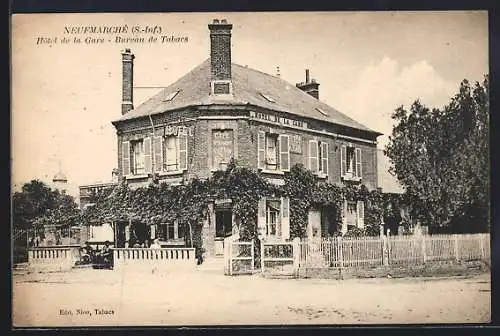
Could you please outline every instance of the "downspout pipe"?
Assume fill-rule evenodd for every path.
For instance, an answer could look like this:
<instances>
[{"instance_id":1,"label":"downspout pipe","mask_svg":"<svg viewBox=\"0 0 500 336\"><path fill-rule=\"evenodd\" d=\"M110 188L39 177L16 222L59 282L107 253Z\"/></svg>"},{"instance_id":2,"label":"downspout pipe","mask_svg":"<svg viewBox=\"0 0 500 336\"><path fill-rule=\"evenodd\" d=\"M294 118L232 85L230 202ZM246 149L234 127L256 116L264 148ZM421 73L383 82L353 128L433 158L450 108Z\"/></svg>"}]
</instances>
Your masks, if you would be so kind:
<instances>
[{"instance_id":1,"label":"downspout pipe","mask_svg":"<svg viewBox=\"0 0 500 336\"><path fill-rule=\"evenodd\" d=\"M151 168L151 174L154 175L155 169L155 161L154 148L155 128L153 120L151 114L148 114L149 119L151 124L152 131L151 146L151 151L153 155L151 155L151 163L152 161Z\"/></svg>"}]
</instances>

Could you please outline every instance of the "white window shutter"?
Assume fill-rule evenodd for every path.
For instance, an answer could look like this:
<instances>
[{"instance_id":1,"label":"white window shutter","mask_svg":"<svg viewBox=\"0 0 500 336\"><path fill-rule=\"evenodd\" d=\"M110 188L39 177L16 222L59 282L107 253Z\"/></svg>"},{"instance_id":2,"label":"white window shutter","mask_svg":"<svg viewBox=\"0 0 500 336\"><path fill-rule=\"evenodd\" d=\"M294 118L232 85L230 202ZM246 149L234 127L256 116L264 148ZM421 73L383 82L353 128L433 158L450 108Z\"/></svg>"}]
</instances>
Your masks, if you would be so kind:
<instances>
[{"instance_id":1,"label":"white window shutter","mask_svg":"<svg viewBox=\"0 0 500 336\"><path fill-rule=\"evenodd\" d=\"M261 131L258 131L258 169L264 169L265 167L265 140L266 140L265 136L265 132Z\"/></svg>"},{"instance_id":2,"label":"white window shutter","mask_svg":"<svg viewBox=\"0 0 500 336\"><path fill-rule=\"evenodd\" d=\"M257 227L258 233L262 234L262 236L264 236L266 232L266 199L267 198L263 197L259 200L258 206L258 210Z\"/></svg>"},{"instance_id":3,"label":"white window shutter","mask_svg":"<svg viewBox=\"0 0 500 336\"><path fill-rule=\"evenodd\" d=\"M357 201L357 214L358 228L363 229L364 227L364 202L362 201Z\"/></svg>"},{"instance_id":4,"label":"white window shutter","mask_svg":"<svg viewBox=\"0 0 500 336\"><path fill-rule=\"evenodd\" d=\"M289 136L287 135L280 135L279 137L280 153L280 167L282 171L289 171L290 169L290 162L289 141Z\"/></svg>"},{"instance_id":5,"label":"white window shutter","mask_svg":"<svg viewBox=\"0 0 500 336\"><path fill-rule=\"evenodd\" d=\"M318 169L318 144L316 140L309 140L309 168L313 173L317 173Z\"/></svg>"},{"instance_id":6,"label":"white window shutter","mask_svg":"<svg viewBox=\"0 0 500 336\"><path fill-rule=\"evenodd\" d=\"M355 151L355 165L356 177L361 178L362 178L362 161L361 150L360 148L356 148Z\"/></svg>"},{"instance_id":7,"label":"white window shutter","mask_svg":"<svg viewBox=\"0 0 500 336\"><path fill-rule=\"evenodd\" d=\"M327 175L328 175L328 143L324 142L321 143L321 148L322 154L321 152L322 162L321 161L322 168L322 172Z\"/></svg>"},{"instance_id":8,"label":"white window shutter","mask_svg":"<svg viewBox=\"0 0 500 336\"><path fill-rule=\"evenodd\" d=\"M163 137L161 136L158 136L154 137L154 162L155 172L159 172L163 170Z\"/></svg>"},{"instance_id":9,"label":"white window shutter","mask_svg":"<svg viewBox=\"0 0 500 336\"><path fill-rule=\"evenodd\" d=\"M149 137L145 137L144 140L143 144L144 146L144 161L145 173L151 173L152 171L151 151L151 138Z\"/></svg>"},{"instance_id":10,"label":"white window shutter","mask_svg":"<svg viewBox=\"0 0 500 336\"><path fill-rule=\"evenodd\" d=\"M187 169L188 149L187 140L187 136L183 135L180 135L176 138L178 138L178 152L179 154L178 159L179 169L183 171Z\"/></svg>"},{"instance_id":11,"label":"white window shutter","mask_svg":"<svg viewBox=\"0 0 500 336\"><path fill-rule=\"evenodd\" d=\"M282 197L281 200L281 212L280 210L281 216L281 237L286 240L290 239L290 215L289 198L287 197Z\"/></svg>"},{"instance_id":12,"label":"white window shutter","mask_svg":"<svg viewBox=\"0 0 500 336\"><path fill-rule=\"evenodd\" d=\"M130 149L130 143L129 141L125 141L123 142L122 143L122 172L123 176L127 176L131 174Z\"/></svg>"},{"instance_id":13,"label":"white window shutter","mask_svg":"<svg viewBox=\"0 0 500 336\"><path fill-rule=\"evenodd\" d=\"M340 147L341 151L340 155L341 159L341 166L340 164L341 170L341 177L344 177L346 173L347 169L347 162L346 153L347 153L345 144Z\"/></svg>"}]
</instances>

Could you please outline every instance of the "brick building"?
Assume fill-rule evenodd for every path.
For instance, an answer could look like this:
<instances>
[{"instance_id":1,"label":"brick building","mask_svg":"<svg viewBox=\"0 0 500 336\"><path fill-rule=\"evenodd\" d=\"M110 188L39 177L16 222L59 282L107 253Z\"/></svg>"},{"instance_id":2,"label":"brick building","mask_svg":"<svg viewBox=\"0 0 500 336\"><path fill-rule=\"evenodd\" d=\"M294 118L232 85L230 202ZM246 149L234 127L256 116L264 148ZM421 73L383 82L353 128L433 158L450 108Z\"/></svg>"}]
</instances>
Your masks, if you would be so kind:
<instances>
[{"instance_id":1,"label":"brick building","mask_svg":"<svg viewBox=\"0 0 500 336\"><path fill-rule=\"evenodd\" d=\"M179 184L194 177L208 178L214 170L224 169L232 157L240 165L259 170L274 183L282 183L284 174L295 164L302 164L313 172L319 179L338 184L348 183L363 184L369 189L377 188L377 156L376 141L379 134L322 102L319 95L319 83L310 78L309 70L305 70L305 82L290 84L279 77L231 63L231 35L232 25L225 20L214 20L208 25L210 37L210 57L167 88L135 108L133 101L133 78L134 56L129 48L122 52L123 72L123 86L122 117L112 122L116 129L118 152L118 170L121 177L127 180L131 188L147 185L155 172L162 183ZM231 212L231 200L216 200L211 208L211 219L203 226L203 245L209 255L221 254L223 237L237 231ZM289 199L262 199L259 205L258 225L268 238L289 239ZM308 236L324 236L336 229L322 209L310 211ZM348 225L363 227L363 202L345 203L342 230L346 230ZM184 229L174 226L156 227L151 234L172 243L182 240Z\"/></svg>"}]
</instances>

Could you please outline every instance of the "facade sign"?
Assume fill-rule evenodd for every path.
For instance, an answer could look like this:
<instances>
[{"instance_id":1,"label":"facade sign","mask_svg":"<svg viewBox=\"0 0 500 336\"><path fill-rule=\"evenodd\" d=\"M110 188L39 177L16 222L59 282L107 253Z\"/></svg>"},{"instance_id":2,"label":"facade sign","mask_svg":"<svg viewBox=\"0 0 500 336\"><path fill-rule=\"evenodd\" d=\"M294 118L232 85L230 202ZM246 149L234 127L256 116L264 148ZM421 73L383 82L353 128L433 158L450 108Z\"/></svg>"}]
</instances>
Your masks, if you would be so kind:
<instances>
[{"instance_id":1,"label":"facade sign","mask_svg":"<svg viewBox=\"0 0 500 336\"><path fill-rule=\"evenodd\" d=\"M225 130L213 130L212 137L212 148L213 168L222 168L218 165L224 164L227 165L234 154L233 129L227 129Z\"/></svg>"},{"instance_id":2,"label":"facade sign","mask_svg":"<svg viewBox=\"0 0 500 336\"><path fill-rule=\"evenodd\" d=\"M296 127L307 128L307 123L302 121L281 117L275 116L277 115L268 114L252 111L250 111L250 117L262 120L264 120L283 125L295 126Z\"/></svg>"},{"instance_id":3,"label":"facade sign","mask_svg":"<svg viewBox=\"0 0 500 336\"><path fill-rule=\"evenodd\" d=\"M290 135L289 138L289 146L290 152L292 152L300 154L302 153L302 137L299 135Z\"/></svg>"},{"instance_id":4,"label":"facade sign","mask_svg":"<svg viewBox=\"0 0 500 336\"><path fill-rule=\"evenodd\" d=\"M176 136L179 135L183 135L192 137L194 133L194 126L174 125L166 125L165 128L164 135L167 136L172 135Z\"/></svg>"}]
</instances>

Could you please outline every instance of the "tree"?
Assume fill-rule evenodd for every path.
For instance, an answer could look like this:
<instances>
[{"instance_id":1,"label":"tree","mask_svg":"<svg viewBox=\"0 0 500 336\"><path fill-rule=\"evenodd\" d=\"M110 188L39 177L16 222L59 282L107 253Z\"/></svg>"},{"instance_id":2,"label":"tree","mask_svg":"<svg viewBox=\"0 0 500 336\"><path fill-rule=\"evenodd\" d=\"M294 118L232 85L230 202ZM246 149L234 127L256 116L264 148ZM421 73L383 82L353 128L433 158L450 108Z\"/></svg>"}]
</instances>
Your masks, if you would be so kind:
<instances>
[{"instance_id":1,"label":"tree","mask_svg":"<svg viewBox=\"0 0 500 336\"><path fill-rule=\"evenodd\" d=\"M402 106L398 107L392 115L396 123L385 150L392 162L391 170L406 189L407 195L413 202L412 206L418 219L429 226L447 226L459 231L483 231L488 227L489 197L489 98L489 85L487 75L483 82L472 85L466 80L462 81L459 91L443 109L430 109L417 100L411 106L409 112Z\"/></svg>"},{"instance_id":2,"label":"tree","mask_svg":"<svg viewBox=\"0 0 500 336\"><path fill-rule=\"evenodd\" d=\"M44 183L38 180L33 180L23 185L21 192L15 192L13 196L13 223L15 228L27 229L36 226L41 226L46 224L59 225L70 225L78 223L79 219L79 212L78 207L73 197L57 190L52 189Z\"/></svg>"}]
</instances>

